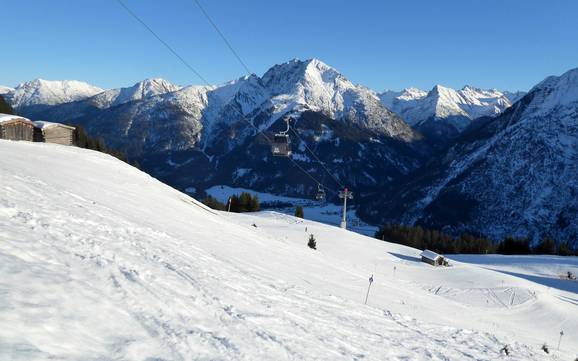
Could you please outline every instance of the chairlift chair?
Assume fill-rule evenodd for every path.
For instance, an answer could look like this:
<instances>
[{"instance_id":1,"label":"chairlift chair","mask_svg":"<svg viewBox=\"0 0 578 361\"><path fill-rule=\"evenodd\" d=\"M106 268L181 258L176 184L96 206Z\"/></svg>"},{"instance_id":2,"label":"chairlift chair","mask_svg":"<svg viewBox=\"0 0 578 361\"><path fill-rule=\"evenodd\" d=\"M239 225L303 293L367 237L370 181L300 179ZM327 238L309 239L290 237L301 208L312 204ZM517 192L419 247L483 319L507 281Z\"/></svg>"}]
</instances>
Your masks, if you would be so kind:
<instances>
[{"instance_id":1,"label":"chairlift chair","mask_svg":"<svg viewBox=\"0 0 578 361\"><path fill-rule=\"evenodd\" d=\"M273 138L273 143L272 141L271 149L273 156L282 156L289 157L292 153L291 146L291 142L290 138L288 134L289 128L289 119L286 119L287 126L286 130L275 134Z\"/></svg>"}]
</instances>

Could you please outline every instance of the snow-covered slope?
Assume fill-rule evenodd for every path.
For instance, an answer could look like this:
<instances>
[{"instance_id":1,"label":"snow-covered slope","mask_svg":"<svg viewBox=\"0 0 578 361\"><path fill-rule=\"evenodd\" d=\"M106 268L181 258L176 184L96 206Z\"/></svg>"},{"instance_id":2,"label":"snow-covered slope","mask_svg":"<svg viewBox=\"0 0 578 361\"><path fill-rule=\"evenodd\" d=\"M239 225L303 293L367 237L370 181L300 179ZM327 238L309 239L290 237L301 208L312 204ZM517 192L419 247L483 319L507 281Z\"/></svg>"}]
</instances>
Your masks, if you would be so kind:
<instances>
[{"instance_id":1,"label":"snow-covered slope","mask_svg":"<svg viewBox=\"0 0 578 361\"><path fill-rule=\"evenodd\" d=\"M19 85L11 92L7 94L12 106L16 109L33 106L48 106L71 102L87 98L103 91L103 89L93 86L84 82L72 80L56 81L52 81L40 79L36 79Z\"/></svg>"},{"instance_id":2,"label":"snow-covered slope","mask_svg":"<svg viewBox=\"0 0 578 361\"><path fill-rule=\"evenodd\" d=\"M576 243L578 232L578 206L576 199L578 186L578 68L559 76L550 77L534 87L528 94L501 115L461 138L447 153L416 175L401 188L391 206L391 217L410 223L420 221L439 228L447 227L458 233L466 230L500 239L508 235L529 237L535 240L545 237L551 237ZM398 215L399 204L404 204L406 208L404 215Z\"/></svg>"},{"instance_id":3,"label":"snow-covered slope","mask_svg":"<svg viewBox=\"0 0 578 361\"><path fill-rule=\"evenodd\" d=\"M230 360L284 359L333 360L432 360L499 360L502 346L511 345L511 360L550 360L540 349L543 342L555 345L561 328L566 334L559 351L549 348L559 359L569 359L578 345L578 317L575 292L546 286L530 280L453 261L453 267L435 269L418 261L419 251L379 241L336 228L275 213L240 215L215 212L141 172L105 154L52 144L0 141L0 183L4 186L0 196L0 325L0 358L13 360L80 359L165 360L213 359ZM318 251L306 247L309 232L316 235ZM375 275L367 305L363 304L370 274Z\"/></svg>"}]
</instances>

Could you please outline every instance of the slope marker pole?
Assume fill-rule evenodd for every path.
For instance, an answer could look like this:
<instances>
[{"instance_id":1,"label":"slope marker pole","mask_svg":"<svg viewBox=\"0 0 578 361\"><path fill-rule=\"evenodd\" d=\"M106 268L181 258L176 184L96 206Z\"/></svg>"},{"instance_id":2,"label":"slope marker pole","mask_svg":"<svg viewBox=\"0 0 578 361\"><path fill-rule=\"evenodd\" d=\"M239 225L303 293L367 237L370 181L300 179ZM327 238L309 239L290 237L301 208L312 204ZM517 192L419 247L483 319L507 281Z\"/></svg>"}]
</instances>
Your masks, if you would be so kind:
<instances>
[{"instance_id":1,"label":"slope marker pole","mask_svg":"<svg viewBox=\"0 0 578 361\"><path fill-rule=\"evenodd\" d=\"M373 273L369 279L369 283L367 292L364 304L367 304L369 294L371 285L372 285L373 281Z\"/></svg>"}]
</instances>

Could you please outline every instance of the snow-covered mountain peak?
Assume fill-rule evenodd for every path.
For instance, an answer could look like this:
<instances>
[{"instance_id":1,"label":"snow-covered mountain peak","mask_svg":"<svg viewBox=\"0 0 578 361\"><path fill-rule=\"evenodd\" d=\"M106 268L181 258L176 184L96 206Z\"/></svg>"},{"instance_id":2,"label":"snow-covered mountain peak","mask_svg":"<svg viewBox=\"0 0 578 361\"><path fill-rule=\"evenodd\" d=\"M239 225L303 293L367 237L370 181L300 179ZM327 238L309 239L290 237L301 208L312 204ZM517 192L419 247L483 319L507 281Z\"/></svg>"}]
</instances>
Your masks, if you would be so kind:
<instances>
[{"instance_id":1,"label":"snow-covered mountain peak","mask_svg":"<svg viewBox=\"0 0 578 361\"><path fill-rule=\"evenodd\" d=\"M418 88L412 87L404 88L402 91L386 90L378 95L382 103L387 107L391 109L395 108L394 104L399 98L399 101L412 101L421 99L427 96L428 92L422 90Z\"/></svg>"},{"instance_id":2,"label":"snow-covered mountain peak","mask_svg":"<svg viewBox=\"0 0 578 361\"><path fill-rule=\"evenodd\" d=\"M312 77L321 77L324 82L333 82L340 77L343 77L337 70L330 66L317 59L313 58L305 61L306 67L306 75Z\"/></svg>"},{"instance_id":3,"label":"snow-covered mountain peak","mask_svg":"<svg viewBox=\"0 0 578 361\"><path fill-rule=\"evenodd\" d=\"M457 91L451 88L443 86L444 85L436 84L428 94L428 96L434 96L455 98L459 96Z\"/></svg>"},{"instance_id":4,"label":"snow-covered mountain peak","mask_svg":"<svg viewBox=\"0 0 578 361\"><path fill-rule=\"evenodd\" d=\"M397 190L398 194L421 194L417 199L408 201L406 196L399 197L403 204L413 204L410 211L406 211L399 223L410 223L420 218L433 227L459 227L500 239L509 234L518 237L527 237L536 241L547 236L558 240L575 239L577 213L575 198L569 195L578 194L576 165L578 161L578 68L559 76L547 78L532 89L522 100L515 103L510 111L505 112L495 118L480 122L480 128L472 128L466 141L458 141L431 164L435 164L435 169L426 166L421 174L423 182L417 181L418 186L409 186L407 190ZM498 109L508 102L497 90L463 89L457 92L468 101L467 114ZM439 210L459 204L467 204L475 199L475 207L467 208L465 217L457 212L450 215ZM398 206L392 206L393 212L398 212ZM429 123L440 123L440 119ZM429 176L434 173L438 174L433 178Z\"/></svg>"},{"instance_id":5,"label":"snow-covered mountain peak","mask_svg":"<svg viewBox=\"0 0 578 361\"><path fill-rule=\"evenodd\" d=\"M408 100L413 100L420 99L426 96L427 96L427 92L424 91L420 89L412 87L408 88L406 88L402 90L401 94L399 95L399 99Z\"/></svg>"},{"instance_id":6,"label":"snow-covered mountain peak","mask_svg":"<svg viewBox=\"0 0 578 361\"><path fill-rule=\"evenodd\" d=\"M491 88L493 89L483 89L479 87L474 86L469 84L467 84L462 87L461 91L472 92L483 92L487 91L492 92L497 92L497 89Z\"/></svg>"},{"instance_id":7,"label":"snow-covered mountain peak","mask_svg":"<svg viewBox=\"0 0 578 361\"><path fill-rule=\"evenodd\" d=\"M218 95L222 100L227 101L233 98L237 93L241 91L245 91L249 88L257 87L262 88L263 86L262 81L259 77L254 74L246 75L231 81L225 83L221 85L216 87L214 91L214 95Z\"/></svg>"},{"instance_id":8,"label":"snow-covered mountain peak","mask_svg":"<svg viewBox=\"0 0 578 361\"><path fill-rule=\"evenodd\" d=\"M36 79L31 81L19 84L9 95L12 106L16 108L23 106L42 105L55 105L79 100L87 98L102 92L104 90L84 82L72 80L55 81L40 79Z\"/></svg>"},{"instance_id":9,"label":"snow-covered mountain peak","mask_svg":"<svg viewBox=\"0 0 578 361\"><path fill-rule=\"evenodd\" d=\"M271 90L273 94L282 94L300 92L309 92L323 91L322 89L333 86L339 83L344 83L351 86L354 86L335 69L317 59L302 60L294 59L288 62L274 66L265 73L262 78L264 84Z\"/></svg>"},{"instance_id":10,"label":"snow-covered mountain peak","mask_svg":"<svg viewBox=\"0 0 578 361\"><path fill-rule=\"evenodd\" d=\"M250 74L229 82L217 87L209 93L209 97L211 100L213 108L219 108L234 101L241 107L241 111L245 114L250 112L260 105L270 96L269 91L265 88L261 79L254 74Z\"/></svg>"},{"instance_id":11,"label":"snow-covered mountain peak","mask_svg":"<svg viewBox=\"0 0 578 361\"><path fill-rule=\"evenodd\" d=\"M161 78L153 78L151 79L146 79L134 85L133 88L136 88L141 91L142 97L145 97L153 95L175 91L181 89L181 87L173 84L166 80Z\"/></svg>"},{"instance_id":12,"label":"snow-covered mountain peak","mask_svg":"<svg viewBox=\"0 0 578 361\"><path fill-rule=\"evenodd\" d=\"M462 104L467 104L467 103L458 91L451 88L440 85L435 85L426 97L429 102L429 107L434 110L433 114L437 118L461 117L470 118L469 114L459 106ZM463 129L464 125L463 122L460 122L459 127Z\"/></svg>"},{"instance_id":13,"label":"snow-covered mountain peak","mask_svg":"<svg viewBox=\"0 0 578 361\"><path fill-rule=\"evenodd\" d=\"M385 92L379 95L382 103L389 108L400 115L410 124L421 129L424 125L428 128L425 132L433 132L439 135L449 129L454 129L450 132L454 137L467 126L471 120L484 116L495 116L511 105L509 98L501 92L495 89L485 90L468 84L459 90L437 84L427 93L418 89L410 88L398 93L392 92ZM439 126L431 122L438 120L443 120ZM513 97L519 97L519 94L512 94Z\"/></svg>"},{"instance_id":14,"label":"snow-covered mountain peak","mask_svg":"<svg viewBox=\"0 0 578 361\"><path fill-rule=\"evenodd\" d=\"M321 113L336 120L347 119L379 132L383 132L393 136L398 136L407 140L412 139L416 136L407 125L382 105L379 98L375 92L365 87L354 84L332 67L317 59L311 59L303 61L295 59L288 62L274 66L263 75L262 82L272 95L271 102L277 117L292 111L301 111L305 109Z\"/></svg>"},{"instance_id":15,"label":"snow-covered mountain peak","mask_svg":"<svg viewBox=\"0 0 578 361\"><path fill-rule=\"evenodd\" d=\"M342 93L349 89L355 88L355 86L335 69L316 59L311 59L303 61L294 59L294 60L278 65L274 66L266 72L262 78L264 85L270 90L273 95L282 95L284 100L288 96L296 103L309 105L313 109L330 109L333 111L343 108L343 104Z\"/></svg>"},{"instance_id":16,"label":"snow-covered mountain peak","mask_svg":"<svg viewBox=\"0 0 578 361\"><path fill-rule=\"evenodd\" d=\"M13 92L14 90L14 88L6 86L4 86L0 85L0 95Z\"/></svg>"},{"instance_id":17,"label":"snow-covered mountain peak","mask_svg":"<svg viewBox=\"0 0 578 361\"><path fill-rule=\"evenodd\" d=\"M531 89L529 93L534 94L527 112L537 112L540 114L546 114L561 107L570 106L574 107L578 106L578 68L569 71L559 76L550 76Z\"/></svg>"},{"instance_id":18,"label":"snow-covered mountain peak","mask_svg":"<svg viewBox=\"0 0 578 361\"><path fill-rule=\"evenodd\" d=\"M124 88L111 89L103 92L95 96L91 99L91 102L100 108L106 108L126 103L176 91L181 89L181 86L175 85L164 79L158 78L150 78L136 83L132 86Z\"/></svg>"}]
</instances>

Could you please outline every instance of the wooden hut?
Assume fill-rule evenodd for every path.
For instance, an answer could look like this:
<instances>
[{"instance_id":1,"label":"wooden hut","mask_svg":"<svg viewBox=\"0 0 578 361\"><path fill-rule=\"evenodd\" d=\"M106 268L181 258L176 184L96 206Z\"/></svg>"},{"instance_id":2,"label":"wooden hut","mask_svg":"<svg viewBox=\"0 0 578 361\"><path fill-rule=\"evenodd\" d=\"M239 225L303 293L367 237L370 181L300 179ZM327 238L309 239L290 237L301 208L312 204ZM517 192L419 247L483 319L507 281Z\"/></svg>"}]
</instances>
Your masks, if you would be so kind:
<instances>
[{"instance_id":1,"label":"wooden hut","mask_svg":"<svg viewBox=\"0 0 578 361\"><path fill-rule=\"evenodd\" d=\"M34 141L39 142L53 143L65 145L74 145L74 134L75 128L73 127L62 124L43 121L34 121L35 128Z\"/></svg>"},{"instance_id":2,"label":"wooden hut","mask_svg":"<svg viewBox=\"0 0 578 361\"><path fill-rule=\"evenodd\" d=\"M429 264L433 266L441 266L446 264L445 258L443 256L436 253L432 251L425 249L421 254L421 261Z\"/></svg>"},{"instance_id":3,"label":"wooden hut","mask_svg":"<svg viewBox=\"0 0 578 361\"><path fill-rule=\"evenodd\" d=\"M30 120L16 115L4 114L0 113L0 139L16 140L33 141L34 128L34 124Z\"/></svg>"}]
</instances>

